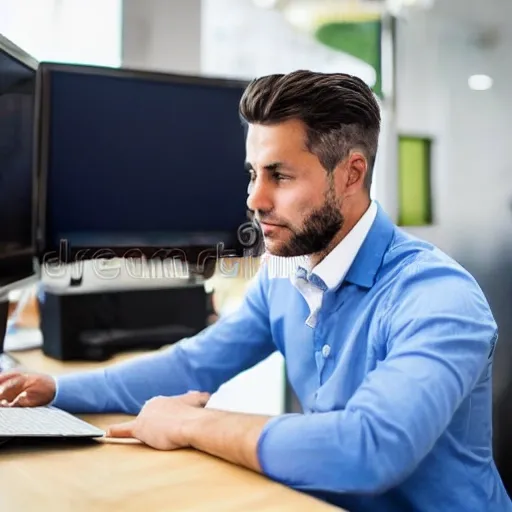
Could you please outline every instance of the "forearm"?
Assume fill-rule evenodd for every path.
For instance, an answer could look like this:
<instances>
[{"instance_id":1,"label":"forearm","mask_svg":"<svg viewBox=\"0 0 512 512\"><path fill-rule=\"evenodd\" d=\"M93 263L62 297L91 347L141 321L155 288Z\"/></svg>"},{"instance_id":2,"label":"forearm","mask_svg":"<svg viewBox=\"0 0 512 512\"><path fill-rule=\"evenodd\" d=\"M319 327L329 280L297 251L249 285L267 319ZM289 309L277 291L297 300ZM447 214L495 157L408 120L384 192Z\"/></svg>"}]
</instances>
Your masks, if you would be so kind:
<instances>
[{"instance_id":1,"label":"forearm","mask_svg":"<svg viewBox=\"0 0 512 512\"><path fill-rule=\"evenodd\" d=\"M135 358L125 362L112 365L104 369L70 374L57 377L57 394L53 405L73 413L94 413L117 412L132 414L137 414L148 399L158 395L171 396L181 394L193 389L197 389L198 384L180 350L175 345L170 349Z\"/></svg>"},{"instance_id":2,"label":"forearm","mask_svg":"<svg viewBox=\"0 0 512 512\"><path fill-rule=\"evenodd\" d=\"M388 446L383 441L379 447L375 443L375 439L381 437L363 418L341 412L308 415L290 414L274 417L235 413L208 409L197 409L183 426L182 444L210 454L260 473L282 483L301 490L335 492L372 493L387 485L400 473L402 468L411 465L406 454L411 449L406 445L401 448L393 443Z\"/></svg>"},{"instance_id":3,"label":"forearm","mask_svg":"<svg viewBox=\"0 0 512 512\"><path fill-rule=\"evenodd\" d=\"M270 417L250 414L244 414L208 409L198 409L196 418L185 424L183 433L186 445L257 472L261 472L257 449L260 436L265 424L269 421Z\"/></svg>"},{"instance_id":4,"label":"forearm","mask_svg":"<svg viewBox=\"0 0 512 512\"><path fill-rule=\"evenodd\" d=\"M178 395L194 390L214 393L219 386L237 374L266 358L276 349L269 329L265 298L265 289L259 279L253 286L239 309L232 314L220 319L216 323L195 336L183 340L166 350L110 367L104 371L91 372L59 377L58 382L59 391L54 404L71 412L123 412L136 415L148 399L159 395L166 396Z\"/></svg>"}]
</instances>

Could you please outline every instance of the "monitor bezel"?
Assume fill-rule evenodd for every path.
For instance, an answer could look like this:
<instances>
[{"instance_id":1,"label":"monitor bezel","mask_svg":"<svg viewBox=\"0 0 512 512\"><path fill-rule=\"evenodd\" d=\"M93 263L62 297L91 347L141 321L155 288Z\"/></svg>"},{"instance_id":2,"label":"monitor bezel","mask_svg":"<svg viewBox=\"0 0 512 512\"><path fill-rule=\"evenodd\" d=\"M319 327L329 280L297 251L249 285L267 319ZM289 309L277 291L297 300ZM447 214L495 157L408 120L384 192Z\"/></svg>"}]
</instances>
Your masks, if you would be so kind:
<instances>
[{"instance_id":1,"label":"monitor bezel","mask_svg":"<svg viewBox=\"0 0 512 512\"><path fill-rule=\"evenodd\" d=\"M29 282L33 282L36 272L36 245L33 235L29 246L0 260L0 272L10 273L10 277L4 280L0 274L0 294L3 296L21 283ZM6 55L35 74L37 83L37 73L39 62L32 56L5 36L0 33L0 52ZM38 193L34 179L33 168L32 170L32 232L34 235L36 212L34 206ZM15 275L14 269L26 264L27 268L32 266L32 272L29 276L24 270L20 275ZM37 133L35 124L36 118L35 104L34 107L34 142L32 159L35 155L35 140ZM23 263L19 264L22 259Z\"/></svg>"},{"instance_id":2,"label":"monitor bezel","mask_svg":"<svg viewBox=\"0 0 512 512\"><path fill-rule=\"evenodd\" d=\"M57 257L61 264L63 256L66 264L77 260L83 261L94 258L95 248L75 246L70 248L67 244L56 247L47 238L47 179L50 160L48 151L51 122L51 105L52 73L60 71L85 75L100 75L106 77L148 80L171 84L198 85L228 88L245 89L251 81L217 77L182 74L136 69L124 67L119 68L81 64L58 63L41 61L38 68L36 94L36 109L40 130L35 153L34 174L37 178L39 195L36 201L37 218L36 223L38 227L34 241L38 262L42 264ZM196 268L200 274L208 261L222 257L241 257L251 253L251 249L243 245L237 240L233 247L226 247L220 255L218 248L202 246L194 247L175 247L167 249L185 254L188 262L192 261L197 262ZM145 246L136 248L142 256L150 259L156 254L165 254L165 248ZM104 247L112 257L124 257L133 247ZM254 256L259 255L259 249L253 248ZM45 259L52 256L50 260Z\"/></svg>"},{"instance_id":3,"label":"monitor bezel","mask_svg":"<svg viewBox=\"0 0 512 512\"><path fill-rule=\"evenodd\" d=\"M0 33L0 50L17 60L34 71L37 71L39 63L36 59L14 43L9 39Z\"/></svg>"}]
</instances>

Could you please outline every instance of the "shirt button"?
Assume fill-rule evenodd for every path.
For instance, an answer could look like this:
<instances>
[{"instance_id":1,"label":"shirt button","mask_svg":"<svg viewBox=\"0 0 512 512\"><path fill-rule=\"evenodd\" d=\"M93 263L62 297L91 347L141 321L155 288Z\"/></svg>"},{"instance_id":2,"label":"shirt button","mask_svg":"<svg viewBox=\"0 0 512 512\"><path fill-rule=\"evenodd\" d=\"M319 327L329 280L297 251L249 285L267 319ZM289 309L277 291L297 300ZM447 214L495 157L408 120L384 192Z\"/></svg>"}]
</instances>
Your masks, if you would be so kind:
<instances>
[{"instance_id":1,"label":"shirt button","mask_svg":"<svg viewBox=\"0 0 512 512\"><path fill-rule=\"evenodd\" d=\"M324 358L326 358L330 355L331 349L331 347L327 344L322 347L322 354Z\"/></svg>"}]
</instances>

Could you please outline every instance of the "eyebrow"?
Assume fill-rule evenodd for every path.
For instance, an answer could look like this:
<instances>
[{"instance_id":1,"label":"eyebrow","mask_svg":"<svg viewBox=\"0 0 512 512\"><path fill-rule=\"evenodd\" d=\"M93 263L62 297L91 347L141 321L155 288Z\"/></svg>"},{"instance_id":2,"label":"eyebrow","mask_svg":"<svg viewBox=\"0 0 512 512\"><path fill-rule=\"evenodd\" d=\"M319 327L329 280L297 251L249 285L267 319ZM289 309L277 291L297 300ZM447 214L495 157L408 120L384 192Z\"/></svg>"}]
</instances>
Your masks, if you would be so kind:
<instances>
[{"instance_id":1,"label":"eyebrow","mask_svg":"<svg viewBox=\"0 0 512 512\"><path fill-rule=\"evenodd\" d=\"M263 169L269 172L274 172L278 170L287 167L281 162L273 162L269 164L268 164L263 167ZM245 162L244 166L246 171L254 170L253 169L253 165L249 162Z\"/></svg>"}]
</instances>

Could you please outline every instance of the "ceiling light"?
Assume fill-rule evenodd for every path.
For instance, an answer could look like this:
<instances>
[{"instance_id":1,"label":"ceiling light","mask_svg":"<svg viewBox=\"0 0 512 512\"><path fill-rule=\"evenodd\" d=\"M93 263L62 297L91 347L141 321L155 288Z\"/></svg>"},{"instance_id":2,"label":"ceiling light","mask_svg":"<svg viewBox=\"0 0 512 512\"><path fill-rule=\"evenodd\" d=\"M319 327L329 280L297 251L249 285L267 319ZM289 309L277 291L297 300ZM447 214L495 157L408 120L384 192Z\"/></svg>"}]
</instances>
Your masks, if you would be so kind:
<instances>
[{"instance_id":1,"label":"ceiling light","mask_svg":"<svg viewBox=\"0 0 512 512\"><path fill-rule=\"evenodd\" d=\"M469 77L468 82L470 89L477 91L483 91L487 90L491 88L493 84L493 80L490 76L482 74L477 74Z\"/></svg>"}]
</instances>

